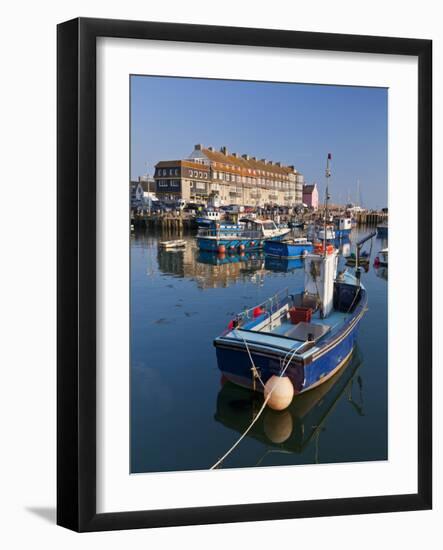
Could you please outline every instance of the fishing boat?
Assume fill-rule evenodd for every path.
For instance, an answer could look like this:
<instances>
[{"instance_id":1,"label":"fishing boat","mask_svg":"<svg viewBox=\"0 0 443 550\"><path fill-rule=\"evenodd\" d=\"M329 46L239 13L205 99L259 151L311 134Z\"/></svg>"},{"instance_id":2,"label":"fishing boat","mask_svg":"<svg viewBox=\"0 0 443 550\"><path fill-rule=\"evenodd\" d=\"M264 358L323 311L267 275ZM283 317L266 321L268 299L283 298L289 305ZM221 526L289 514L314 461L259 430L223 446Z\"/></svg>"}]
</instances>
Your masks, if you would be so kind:
<instances>
[{"instance_id":1,"label":"fishing boat","mask_svg":"<svg viewBox=\"0 0 443 550\"><path fill-rule=\"evenodd\" d=\"M159 246L164 249L175 249L182 248L186 246L186 242L185 240L177 239L178 240L160 241Z\"/></svg>"},{"instance_id":2,"label":"fishing boat","mask_svg":"<svg viewBox=\"0 0 443 550\"><path fill-rule=\"evenodd\" d=\"M266 255L282 258L299 258L303 257L308 253L313 251L313 244L304 237L303 237L280 241L268 240L264 241L264 251Z\"/></svg>"},{"instance_id":3,"label":"fishing boat","mask_svg":"<svg viewBox=\"0 0 443 550\"><path fill-rule=\"evenodd\" d=\"M323 383L336 373L351 356L357 337L358 326L367 308L367 293L359 277L348 272L341 273L335 278L337 255L335 250L331 254L313 253L305 257L305 289L297 294L281 293L260 304L237 315L229 324L227 328L214 342L219 367L231 381L245 387L260 389L256 379L258 375L265 385L272 376L286 376L292 384L294 394L302 393Z\"/></svg>"},{"instance_id":4,"label":"fishing boat","mask_svg":"<svg viewBox=\"0 0 443 550\"><path fill-rule=\"evenodd\" d=\"M199 227L206 227L211 226L214 222L218 222L223 218L220 212L215 210L207 209L195 219L196 222Z\"/></svg>"},{"instance_id":5,"label":"fishing boat","mask_svg":"<svg viewBox=\"0 0 443 550\"><path fill-rule=\"evenodd\" d=\"M275 381L282 377L285 383L280 385L287 394L281 398L288 407L294 395L303 393L324 383L343 367L353 352L360 322L367 310L367 293L360 279L361 272L358 265L354 274L346 270L337 274L338 251L324 240L323 244L317 245L312 252L307 254L304 261L304 288L293 294L286 289L258 305L242 312L232 319L223 333L214 340L219 368L229 380L238 385L266 392L272 386L268 396L275 390ZM326 215L328 200L328 179L330 175L329 163L331 158L329 153L326 171ZM374 235L370 235L357 244L358 249Z\"/></svg>"},{"instance_id":6,"label":"fishing boat","mask_svg":"<svg viewBox=\"0 0 443 550\"><path fill-rule=\"evenodd\" d=\"M242 219L242 224L229 225L227 224L222 228L220 224L216 223L208 229L199 229L197 236L197 244L200 250L216 251L221 253L225 252L238 250L242 251L250 249L261 248L265 240L273 240L280 241L292 231L288 228L278 228L273 220L263 220L251 218Z\"/></svg>"}]
</instances>

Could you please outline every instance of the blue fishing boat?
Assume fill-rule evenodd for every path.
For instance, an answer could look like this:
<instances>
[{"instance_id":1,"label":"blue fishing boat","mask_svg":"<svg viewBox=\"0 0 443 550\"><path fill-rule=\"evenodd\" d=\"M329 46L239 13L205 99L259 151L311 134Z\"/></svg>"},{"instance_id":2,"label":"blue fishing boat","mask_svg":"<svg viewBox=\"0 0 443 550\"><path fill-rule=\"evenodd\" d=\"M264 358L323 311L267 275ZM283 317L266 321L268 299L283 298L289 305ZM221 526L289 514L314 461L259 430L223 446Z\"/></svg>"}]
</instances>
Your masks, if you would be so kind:
<instances>
[{"instance_id":1,"label":"blue fishing boat","mask_svg":"<svg viewBox=\"0 0 443 550\"><path fill-rule=\"evenodd\" d=\"M203 211L200 215L196 217L195 221L198 227L208 227L212 226L215 222L219 222L221 219L221 214L219 211L207 209L207 210Z\"/></svg>"},{"instance_id":2,"label":"blue fishing boat","mask_svg":"<svg viewBox=\"0 0 443 550\"><path fill-rule=\"evenodd\" d=\"M367 310L367 293L360 280L361 271L357 263L355 273L346 270L337 274L338 251L325 241L304 258L304 288L293 294L286 289L258 305L242 312L232 319L224 332L214 340L219 368L229 380L241 386L261 390L270 397L279 379L284 379L282 401L284 405L276 404L275 408L282 409L289 405L294 395L308 391L324 383L343 367L354 351L360 322ZM371 234L357 243L357 251L368 240L375 235ZM330 158L328 154L326 173L327 183L330 176L329 164ZM328 198L328 182L325 189ZM325 202L327 214L327 197Z\"/></svg>"},{"instance_id":3,"label":"blue fishing boat","mask_svg":"<svg viewBox=\"0 0 443 550\"><path fill-rule=\"evenodd\" d=\"M288 228L278 228L273 220L245 219L241 224L222 227L216 222L213 227L206 229L199 229L197 236L197 244L199 249L221 253L238 250L242 251L251 249L262 248L264 240L281 240L292 231Z\"/></svg>"},{"instance_id":4,"label":"blue fishing boat","mask_svg":"<svg viewBox=\"0 0 443 550\"><path fill-rule=\"evenodd\" d=\"M299 258L303 257L308 253L313 251L313 244L304 237L302 238L298 238L282 241L265 240L264 245L264 251L266 255L282 258Z\"/></svg>"},{"instance_id":5,"label":"blue fishing boat","mask_svg":"<svg viewBox=\"0 0 443 550\"><path fill-rule=\"evenodd\" d=\"M277 294L265 302L236 316L222 335L215 339L218 366L231 381L245 387L261 389L256 382L258 376L264 386L272 376L286 376L292 384L294 394L302 393L323 383L336 373L352 355L360 322L367 309L367 294L358 277L348 272L341 273L334 281L331 277L336 267L337 255L335 251L327 256L312 254L305 259L305 290L295 294L287 292Z\"/></svg>"}]
</instances>

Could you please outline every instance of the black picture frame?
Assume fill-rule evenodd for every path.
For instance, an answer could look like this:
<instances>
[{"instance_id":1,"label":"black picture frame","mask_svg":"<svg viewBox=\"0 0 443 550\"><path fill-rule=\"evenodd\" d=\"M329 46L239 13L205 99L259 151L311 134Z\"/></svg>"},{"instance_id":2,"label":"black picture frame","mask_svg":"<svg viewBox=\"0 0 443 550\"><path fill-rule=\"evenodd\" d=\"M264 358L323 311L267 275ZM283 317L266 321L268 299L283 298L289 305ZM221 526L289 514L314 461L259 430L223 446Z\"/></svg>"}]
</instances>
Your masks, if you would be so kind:
<instances>
[{"instance_id":1,"label":"black picture frame","mask_svg":"<svg viewBox=\"0 0 443 550\"><path fill-rule=\"evenodd\" d=\"M428 40L211 26L116 20L78 18L58 25L57 34L58 61L57 96L57 179L58 183L57 246L57 348L57 524L76 531L90 531L297 518L431 509L432 502L432 42ZM106 37L287 48L416 56L418 60L418 253L418 457L418 490L416 494L253 504L110 513L96 512L96 200L96 41L97 37Z\"/></svg>"}]
</instances>

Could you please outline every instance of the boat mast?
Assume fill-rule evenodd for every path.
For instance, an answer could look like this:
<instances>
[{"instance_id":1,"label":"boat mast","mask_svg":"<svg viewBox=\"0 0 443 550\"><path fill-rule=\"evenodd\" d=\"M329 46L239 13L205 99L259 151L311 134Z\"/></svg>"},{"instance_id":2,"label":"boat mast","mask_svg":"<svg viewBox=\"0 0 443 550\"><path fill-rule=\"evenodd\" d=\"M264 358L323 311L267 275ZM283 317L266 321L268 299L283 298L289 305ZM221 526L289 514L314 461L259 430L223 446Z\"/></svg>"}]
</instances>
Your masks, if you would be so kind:
<instances>
[{"instance_id":1,"label":"boat mast","mask_svg":"<svg viewBox=\"0 0 443 550\"><path fill-rule=\"evenodd\" d=\"M331 153L328 153L327 160L325 175L326 179L325 203L324 222L324 256L326 256L326 251L327 233L326 235L327 227L328 208L329 194L329 179L331 175L330 165L330 161L332 157Z\"/></svg>"}]
</instances>

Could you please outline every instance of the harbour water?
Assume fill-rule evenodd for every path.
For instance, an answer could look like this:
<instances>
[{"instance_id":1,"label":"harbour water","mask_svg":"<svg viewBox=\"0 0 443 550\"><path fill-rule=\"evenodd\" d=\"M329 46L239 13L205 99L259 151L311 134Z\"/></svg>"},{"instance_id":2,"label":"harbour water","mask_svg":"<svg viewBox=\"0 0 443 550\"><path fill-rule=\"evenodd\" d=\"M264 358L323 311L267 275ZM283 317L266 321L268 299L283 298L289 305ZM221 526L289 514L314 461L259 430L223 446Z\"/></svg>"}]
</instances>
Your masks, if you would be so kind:
<instances>
[{"instance_id":1,"label":"harbour water","mask_svg":"<svg viewBox=\"0 0 443 550\"><path fill-rule=\"evenodd\" d=\"M159 248L159 241L179 236L137 232L131 238L131 473L158 472L208 469L229 449L249 424L262 404L262 396L227 383L218 369L213 341L225 328L236 313L261 302L281 289L297 290L303 286L303 263L298 260L283 261L265 257L260 251L240 256L220 256L198 252L193 234L183 237L187 242L185 250L169 251ZM267 410L248 435L223 464L223 468L387 460L388 456L387 431L387 267L374 268L373 263L378 251L387 246L387 242L373 238L369 270L361 275L368 292L369 309L361 322L357 348L349 364L332 380L294 399L290 407L282 412ZM346 255L355 250L355 242L371 230L354 229L342 252Z\"/></svg>"}]
</instances>

